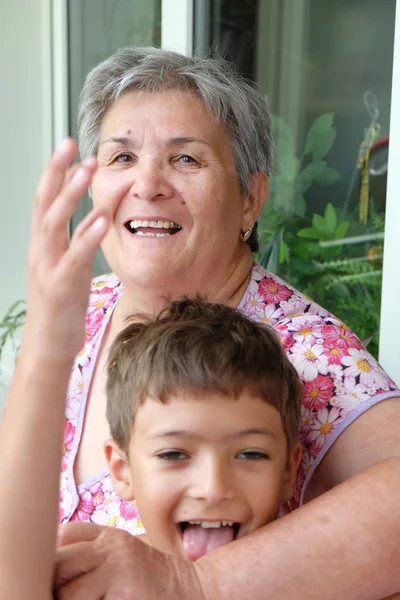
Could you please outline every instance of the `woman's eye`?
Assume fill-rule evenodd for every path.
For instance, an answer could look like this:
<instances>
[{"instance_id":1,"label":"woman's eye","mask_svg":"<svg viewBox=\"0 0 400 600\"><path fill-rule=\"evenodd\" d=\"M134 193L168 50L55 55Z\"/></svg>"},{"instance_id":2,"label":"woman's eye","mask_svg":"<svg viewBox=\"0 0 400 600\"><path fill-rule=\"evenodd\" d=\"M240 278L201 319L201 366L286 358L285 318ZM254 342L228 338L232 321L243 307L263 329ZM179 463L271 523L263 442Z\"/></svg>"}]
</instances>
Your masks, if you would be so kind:
<instances>
[{"instance_id":1,"label":"woman's eye","mask_svg":"<svg viewBox=\"0 0 400 600\"><path fill-rule=\"evenodd\" d=\"M185 155L180 155L177 160L181 163L184 164L197 164L197 162L194 158L189 155L183 154Z\"/></svg>"},{"instance_id":2,"label":"woman's eye","mask_svg":"<svg viewBox=\"0 0 400 600\"><path fill-rule=\"evenodd\" d=\"M127 163L132 161L132 156L129 154L123 153L121 154L120 154L114 158L114 162L121 163Z\"/></svg>"},{"instance_id":3,"label":"woman's eye","mask_svg":"<svg viewBox=\"0 0 400 600\"><path fill-rule=\"evenodd\" d=\"M241 452L237 455L237 459L238 458L255 461L264 460L269 460L269 456L265 453L260 451L252 450L246 450Z\"/></svg>"},{"instance_id":4,"label":"woman's eye","mask_svg":"<svg viewBox=\"0 0 400 600\"><path fill-rule=\"evenodd\" d=\"M158 454L157 457L162 460L169 461L180 461L188 458L187 454L181 451L173 450L168 450L170 451L165 451Z\"/></svg>"}]
</instances>

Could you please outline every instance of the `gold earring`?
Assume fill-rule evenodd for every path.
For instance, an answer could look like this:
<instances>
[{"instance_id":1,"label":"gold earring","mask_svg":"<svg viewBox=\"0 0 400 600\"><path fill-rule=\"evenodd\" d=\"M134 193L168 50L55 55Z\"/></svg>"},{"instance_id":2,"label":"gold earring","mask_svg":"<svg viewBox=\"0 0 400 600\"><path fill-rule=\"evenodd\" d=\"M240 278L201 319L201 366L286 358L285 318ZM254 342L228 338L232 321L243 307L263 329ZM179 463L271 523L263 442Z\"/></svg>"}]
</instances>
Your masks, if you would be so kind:
<instances>
[{"instance_id":1,"label":"gold earring","mask_svg":"<svg viewBox=\"0 0 400 600\"><path fill-rule=\"evenodd\" d=\"M247 242L250 237L250 236L252 232L253 228L249 228L245 233L241 232L240 236L241 240L243 243Z\"/></svg>"}]
</instances>

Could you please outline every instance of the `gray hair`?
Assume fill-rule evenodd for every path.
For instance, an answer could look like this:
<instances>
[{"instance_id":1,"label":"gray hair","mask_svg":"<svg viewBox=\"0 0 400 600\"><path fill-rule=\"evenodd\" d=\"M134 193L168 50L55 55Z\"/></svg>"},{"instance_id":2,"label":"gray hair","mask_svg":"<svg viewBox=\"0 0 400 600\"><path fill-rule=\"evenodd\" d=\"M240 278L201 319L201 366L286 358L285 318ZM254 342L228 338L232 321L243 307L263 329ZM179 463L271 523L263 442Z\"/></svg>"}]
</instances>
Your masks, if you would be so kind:
<instances>
[{"instance_id":1,"label":"gray hair","mask_svg":"<svg viewBox=\"0 0 400 600\"><path fill-rule=\"evenodd\" d=\"M258 173L271 173L273 164L273 143L270 119L267 102L251 83L244 79L227 60L194 57L190 58L174 52L150 47L124 47L91 70L87 77L79 99L78 116L78 136L81 159L97 154L100 138L100 129L102 120L108 108L127 92L137 90L155 93L171 89L178 89L194 93L198 96L213 117L226 126L235 158L239 185L244 194L248 195L251 176ZM257 226L255 226L248 242L252 251L258 251Z\"/></svg>"}]
</instances>

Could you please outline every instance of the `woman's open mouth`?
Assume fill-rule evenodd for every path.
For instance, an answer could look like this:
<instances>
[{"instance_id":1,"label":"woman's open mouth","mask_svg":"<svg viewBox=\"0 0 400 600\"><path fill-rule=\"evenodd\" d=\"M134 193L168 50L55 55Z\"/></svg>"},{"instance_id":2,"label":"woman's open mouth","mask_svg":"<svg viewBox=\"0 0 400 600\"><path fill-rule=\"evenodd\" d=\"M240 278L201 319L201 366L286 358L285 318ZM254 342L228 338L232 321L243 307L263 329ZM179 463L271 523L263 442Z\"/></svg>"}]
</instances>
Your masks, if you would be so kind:
<instances>
[{"instance_id":1,"label":"woman's open mouth","mask_svg":"<svg viewBox=\"0 0 400 600\"><path fill-rule=\"evenodd\" d=\"M171 221L141 220L140 219L127 221L125 224L126 229L131 233L140 237L168 237L177 233L183 228L180 225Z\"/></svg>"}]
</instances>

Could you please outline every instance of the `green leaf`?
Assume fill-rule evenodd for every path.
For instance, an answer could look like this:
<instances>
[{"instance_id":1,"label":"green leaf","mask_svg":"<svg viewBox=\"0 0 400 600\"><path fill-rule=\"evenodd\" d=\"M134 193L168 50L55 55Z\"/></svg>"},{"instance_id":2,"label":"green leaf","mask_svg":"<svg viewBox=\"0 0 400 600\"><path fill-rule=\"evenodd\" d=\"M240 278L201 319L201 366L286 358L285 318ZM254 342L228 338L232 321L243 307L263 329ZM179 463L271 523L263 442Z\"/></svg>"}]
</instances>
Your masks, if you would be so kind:
<instances>
[{"instance_id":1,"label":"green leaf","mask_svg":"<svg viewBox=\"0 0 400 600\"><path fill-rule=\"evenodd\" d=\"M327 187L339 182L342 178L339 172L335 169L327 167L316 176L316 182L319 186L323 187Z\"/></svg>"},{"instance_id":2,"label":"green leaf","mask_svg":"<svg viewBox=\"0 0 400 600\"><path fill-rule=\"evenodd\" d=\"M297 236L304 238L311 239L321 239L321 232L313 228L304 228L300 230L297 232Z\"/></svg>"},{"instance_id":3,"label":"green leaf","mask_svg":"<svg viewBox=\"0 0 400 600\"><path fill-rule=\"evenodd\" d=\"M310 163L302 170L298 177L298 181L300 189L303 194L317 179L326 167L326 162L318 160Z\"/></svg>"},{"instance_id":4,"label":"green leaf","mask_svg":"<svg viewBox=\"0 0 400 600\"><path fill-rule=\"evenodd\" d=\"M335 239L340 239L344 238L347 232L350 223L347 221L342 221L338 226L335 233L334 238Z\"/></svg>"},{"instance_id":5,"label":"green leaf","mask_svg":"<svg viewBox=\"0 0 400 600\"><path fill-rule=\"evenodd\" d=\"M318 214L314 214L313 216L312 223L313 228L321 232L323 232L328 233L327 229L326 222L324 217Z\"/></svg>"},{"instance_id":6,"label":"green leaf","mask_svg":"<svg viewBox=\"0 0 400 600\"><path fill-rule=\"evenodd\" d=\"M335 209L331 203L328 203L325 209L325 219L326 227L329 233L333 235L336 229L337 223L337 217Z\"/></svg>"},{"instance_id":7,"label":"green leaf","mask_svg":"<svg viewBox=\"0 0 400 600\"><path fill-rule=\"evenodd\" d=\"M272 128L275 141L275 156L276 172L285 176L290 170L293 170L293 162L295 157L294 144L294 140L292 132L290 128L282 118L276 115L272 115L271 118Z\"/></svg>"},{"instance_id":8,"label":"green leaf","mask_svg":"<svg viewBox=\"0 0 400 600\"><path fill-rule=\"evenodd\" d=\"M332 146L336 135L336 130L333 126L334 113L324 113L317 118L311 126L307 135L304 153L307 154L312 154L314 160L318 160L324 157L328 152Z\"/></svg>"},{"instance_id":9,"label":"green leaf","mask_svg":"<svg viewBox=\"0 0 400 600\"><path fill-rule=\"evenodd\" d=\"M306 241L301 241L294 249L295 253L299 256L304 258L308 258L317 256L319 254L319 250L315 243L308 242Z\"/></svg>"},{"instance_id":10,"label":"green leaf","mask_svg":"<svg viewBox=\"0 0 400 600\"><path fill-rule=\"evenodd\" d=\"M282 264L289 261L290 255L290 249L287 243L282 239L280 247L280 250L279 263Z\"/></svg>"},{"instance_id":11,"label":"green leaf","mask_svg":"<svg viewBox=\"0 0 400 600\"><path fill-rule=\"evenodd\" d=\"M297 216L298 217L304 217L306 210L306 203L305 199L301 194L297 193L294 198L293 205L293 214Z\"/></svg>"}]
</instances>

